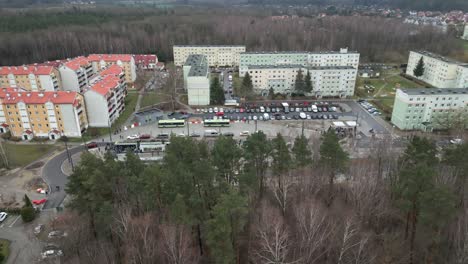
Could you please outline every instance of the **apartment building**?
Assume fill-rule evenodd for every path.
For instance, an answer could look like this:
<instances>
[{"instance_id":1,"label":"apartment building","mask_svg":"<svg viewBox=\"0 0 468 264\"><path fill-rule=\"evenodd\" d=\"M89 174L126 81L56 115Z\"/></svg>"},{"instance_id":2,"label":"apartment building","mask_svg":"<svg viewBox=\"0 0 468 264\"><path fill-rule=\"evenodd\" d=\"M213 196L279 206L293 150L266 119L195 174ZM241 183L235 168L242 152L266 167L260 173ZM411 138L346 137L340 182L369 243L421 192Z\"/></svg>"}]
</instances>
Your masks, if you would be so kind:
<instances>
[{"instance_id":1,"label":"apartment building","mask_svg":"<svg viewBox=\"0 0 468 264\"><path fill-rule=\"evenodd\" d=\"M457 69L457 74L455 86L457 88L468 88L468 64L461 64Z\"/></svg>"},{"instance_id":2,"label":"apartment building","mask_svg":"<svg viewBox=\"0 0 468 264\"><path fill-rule=\"evenodd\" d=\"M462 36L462 39L467 40L468 40L468 24L465 24L464 28L464 32Z\"/></svg>"},{"instance_id":3,"label":"apartment building","mask_svg":"<svg viewBox=\"0 0 468 264\"><path fill-rule=\"evenodd\" d=\"M148 70L152 70L157 68L158 60L157 56L154 54L140 54L136 55L133 55L136 66L139 69Z\"/></svg>"},{"instance_id":4,"label":"apartment building","mask_svg":"<svg viewBox=\"0 0 468 264\"><path fill-rule=\"evenodd\" d=\"M275 52L245 52L240 54L239 76L243 77L250 67L254 66L273 65L273 66L280 65L300 65L306 68L311 67L325 67L348 66L358 69L360 53L350 51L346 48L343 48L338 51L316 52L297 51Z\"/></svg>"},{"instance_id":5,"label":"apartment building","mask_svg":"<svg viewBox=\"0 0 468 264\"><path fill-rule=\"evenodd\" d=\"M91 54L87 58L92 64L95 72L100 72L104 69L110 66L115 64L123 68L125 76L125 82L128 84L132 84L136 79L136 66L135 61L133 56L129 54Z\"/></svg>"},{"instance_id":6,"label":"apartment building","mask_svg":"<svg viewBox=\"0 0 468 264\"><path fill-rule=\"evenodd\" d=\"M188 96L188 105L210 105L210 76L208 64L206 56L198 54L199 55L189 55L183 67L184 85L187 90Z\"/></svg>"},{"instance_id":7,"label":"apartment building","mask_svg":"<svg viewBox=\"0 0 468 264\"><path fill-rule=\"evenodd\" d=\"M344 97L353 96L355 88L357 73L358 69L351 66L317 66L309 68L311 76L312 86L312 94L317 97L329 96L334 97Z\"/></svg>"},{"instance_id":8,"label":"apartment building","mask_svg":"<svg viewBox=\"0 0 468 264\"><path fill-rule=\"evenodd\" d=\"M25 65L23 66L10 66L0 67L0 87L7 87L18 88L30 91L59 91L62 87L59 72L56 68L52 66L32 65Z\"/></svg>"},{"instance_id":9,"label":"apartment building","mask_svg":"<svg viewBox=\"0 0 468 264\"><path fill-rule=\"evenodd\" d=\"M86 57L81 56L64 62L59 68L60 75L64 86L64 90L73 91L83 93L88 85L90 81L96 74L91 63Z\"/></svg>"},{"instance_id":10,"label":"apartment building","mask_svg":"<svg viewBox=\"0 0 468 264\"><path fill-rule=\"evenodd\" d=\"M46 92L36 91L26 91L15 88L0 88L0 132L5 132L10 131L12 136L19 137L24 140L29 140L35 137L47 137L52 140L57 139L64 135L70 137L80 137L88 126L86 111L83 96L76 92L66 91Z\"/></svg>"},{"instance_id":11,"label":"apartment building","mask_svg":"<svg viewBox=\"0 0 468 264\"><path fill-rule=\"evenodd\" d=\"M444 89L434 88L429 89L421 88L416 89L398 89L396 93L395 101L392 114L391 122L397 127L402 130L415 130L432 131L432 129L438 129L443 128L440 120L456 111L466 111L468 102L468 88L442 88Z\"/></svg>"},{"instance_id":12,"label":"apartment building","mask_svg":"<svg viewBox=\"0 0 468 264\"><path fill-rule=\"evenodd\" d=\"M228 66L239 66L240 54L246 51L245 46L239 45L174 45L173 50L174 64L177 66L183 66L187 60L190 55L195 55L197 54L206 56L207 61L209 67Z\"/></svg>"},{"instance_id":13,"label":"apartment building","mask_svg":"<svg viewBox=\"0 0 468 264\"><path fill-rule=\"evenodd\" d=\"M115 121L125 109L125 99L127 92L127 85L125 81L126 79L123 69L119 76L111 74L98 77L84 93L85 102L88 115L89 127L108 127L114 123Z\"/></svg>"},{"instance_id":14,"label":"apartment building","mask_svg":"<svg viewBox=\"0 0 468 264\"><path fill-rule=\"evenodd\" d=\"M455 60L438 55L430 52L424 51L411 51L409 56L406 74L417 78L435 87L440 88L452 87L453 88L467 88L467 86L457 86L463 84L463 81L460 81L456 78L463 78L463 75L458 75L462 70L458 69L461 67L467 67L464 64ZM418 63L421 58L423 58L424 66L424 74L420 77L416 77L414 74L414 70Z\"/></svg>"}]
</instances>

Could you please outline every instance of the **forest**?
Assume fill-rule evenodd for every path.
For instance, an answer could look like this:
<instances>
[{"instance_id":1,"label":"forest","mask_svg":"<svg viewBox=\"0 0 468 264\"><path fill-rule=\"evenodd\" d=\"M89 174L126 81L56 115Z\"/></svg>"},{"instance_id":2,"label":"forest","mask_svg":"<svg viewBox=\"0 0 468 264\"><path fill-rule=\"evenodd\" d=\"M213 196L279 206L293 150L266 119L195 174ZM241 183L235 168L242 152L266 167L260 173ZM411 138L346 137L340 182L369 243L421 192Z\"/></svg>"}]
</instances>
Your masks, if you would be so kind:
<instances>
[{"instance_id":1,"label":"forest","mask_svg":"<svg viewBox=\"0 0 468 264\"><path fill-rule=\"evenodd\" d=\"M463 59L463 46L452 35L443 33L434 28L403 24L401 20L389 18L356 16L304 17L281 20L272 20L270 11L257 8L242 9L200 8L187 7L168 9L142 9L117 7L102 9L69 9L65 11L43 10L16 12L9 10L0 11L0 65L18 65L60 59L92 53L156 53L162 61L172 61L172 46L176 44L243 44L251 51L263 50L268 51L303 50L312 51L335 50L344 47L361 52L361 62L390 62L403 63L407 61L408 51L422 49Z\"/></svg>"},{"instance_id":2,"label":"forest","mask_svg":"<svg viewBox=\"0 0 468 264\"><path fill-rule=\"evenodd\" d=\"M395 151L390 138L373 142L367 158L353 158L353 153L348 151L346 140L340 140L332 129L317 138L298 137L290 140L280 134L269 140L261 130L249 136L242 144L230 137L221 137L213 142L198 141L190 138L172 137L161 163L144 164L132 153L128 152L125 161L117 161L108 153L103 160L87 152L69 179L67 191L70 195L67 212L53 222L53 227L68 231L68 236L60 244L66 253L63 260L67 263L227 263L280 263L319 264L445 263L462 264L468 261L468 213L466 185L468 173L468 144L453 145L441 150L429 139L415 136L410 138L404 151Z\"/></svg>"}]
</instances>

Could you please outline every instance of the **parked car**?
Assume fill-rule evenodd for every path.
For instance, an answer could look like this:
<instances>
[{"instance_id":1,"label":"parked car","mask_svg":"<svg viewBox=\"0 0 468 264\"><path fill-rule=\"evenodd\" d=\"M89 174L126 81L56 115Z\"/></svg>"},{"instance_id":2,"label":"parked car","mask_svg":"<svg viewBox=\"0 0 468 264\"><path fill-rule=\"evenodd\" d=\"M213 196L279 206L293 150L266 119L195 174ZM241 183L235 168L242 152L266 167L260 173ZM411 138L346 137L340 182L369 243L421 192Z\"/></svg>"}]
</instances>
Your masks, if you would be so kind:
<instances>
[{"instance_id":1,"label":"parked car","mask_svg":"<svg viewBox=\"0 0 468 264\"><path fill-rule=\"evenodd\" d=\"M40 224L34 228L34 234L37 235L41 233L44 229L45 226L42 224Z\"/></svg>"},{"instance_id":2,"label":"parked car","mask_svg":"<svg viewBox=\"0 0 468 264\"><path fill-rule=\"evenodd\" d=\"M66 232L59 230L55 230L50 232L49 231L48 237L49 239L56 238L66 237L68 234Z\"/></svg>"},{"instance_id":3,"label":"parked car","mask_svg":"<svg viewBox=\"0 0 468 264\"><path fill-rule=\"evenodd\" d=\"M41 253L42 259L45 259L51 257L59 257L63 255L63 252L60 250L47 250Z\"/></svg>"},{"instance_id":4,"label":"parked car","mask_svg":"<svg viewBox=\"0 0 468 264\"><path fill-rule=\"evenodd\" d=\"M452 144L458 145L463 143L463 140L460 138L453 138L455 139L451 139L450 142Z\"/></svg>"},{"instance_id":5,"label":"parked car","mask_svg":"<svg viewBox=\"0 0 468 264\"><path fill-rule=\"evenodd\" d=\"M95 142L91 142L87 144L86 145L87 149L91 149L99 147L97 146L99 145Z\"/></svg>"},{"instance_id":6,"label":"parked car","mask_svg":"<svg viewBox=\"0 0 468 264\"><path fill-rule=\"evenodd\" d=\"M201 135L199 133L193 132L190 134L190 137L200 137Z\"/></svg>"},{"instance_id":7,"label":"parked car","mask_svg":"<svg viewBox=\"0 0 468 264\"><path fill-rule=\"evenodd\" d=\"M248 131L242 131L241 133L240 131L240 136L249 136L250 132Z\"/></svg>"},{"instance_id":8,"label":"parked car","mask_svg":"<svg viewBox=\"0 0 468 264\"><path fill-rule=\"evenodd\" d=\"M234 133L230 132L225 132L221 135L229 137L233 137L234 135Z\"/></svg>"},{"instance_id":9,"label":"parked car","mask_svg":"<svg viewBox=\"0 0 468 264\"><path fill-rule=\"evenodd\" d=\"M133 135L127 136L127 139L132 140L139 139L139 135L135 135L137 134Z\"/></svg>"},{"instance_id":10,"label":"parked car","mask_svg":"<svg viewBox=\"0 0 468 264\"><path fill-rule=\"evenodd\" d=\"M7 218L8 214L5 212L0 212L0 224L2 222Z\"/></svg>"},{"instance_id":11,"label":"parked car","mask_svg":"<svg viewBox=\"0 0 468 264\"><path fill-rule=\"evenodd\" d=\"M139 136L139 139L150 139L151 137L151 135L147 134L143 134Z\"/></svg>"},{"instance_id":12,"label":"parked car","mask_svg":"<svg viewBox=\"0 0 468 264\"><path fill-rule=\"evenodd\" d=\"M43 204L48 200L44 198L45 199L33 200L32 199L32 203L35 205L39 205Z\"/></svg>"}]
</instances>

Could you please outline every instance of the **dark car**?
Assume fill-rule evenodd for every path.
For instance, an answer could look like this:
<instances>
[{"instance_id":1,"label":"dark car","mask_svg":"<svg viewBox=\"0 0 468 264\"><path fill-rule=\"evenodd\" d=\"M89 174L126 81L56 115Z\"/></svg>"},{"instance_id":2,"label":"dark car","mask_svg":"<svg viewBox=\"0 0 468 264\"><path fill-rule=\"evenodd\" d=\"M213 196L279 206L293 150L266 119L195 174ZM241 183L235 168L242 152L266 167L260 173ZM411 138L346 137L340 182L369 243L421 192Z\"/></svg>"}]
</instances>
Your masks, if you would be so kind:
<instances>
[{"instance_id":1,"label":"dark car","mask_svg":"<svg viewBox=\"0 0 468 264\"><path fill-rule=\"evenodd\" d=\"M298 115L295 115L294 114L293 119L298 120L299 118L299 116Z\"/></svg>"},{"instance_id":2,"label":"dark car","mask_svg":"<svg viewBox=\"0 0 468 264\"><path fill-rule=\"evenodd\" d=\"M150 139L151 137L151 135L147 134L143 134L138 137L141 139Z\"/></svg>"},{"instance_id":3,"label":"dark car","mask_svg":"<svg viewBox=\"0 0 468 264\"><path fill-rule=\"evenodd\" d=\"M91 149L99 147L97 146L99 145L95 142L91 142L87 144L86 145L87 149Z\"/></svg>"},{"instance_id":4,"label":"dark car","mask_svg":"<svg viewBox=\"0 0 468 264\"><path fill-rule=\"evenodd\" d=\"M233 137L234 135L234 133L230 132L226 132L222 134L224 135L222 136Z\"/></svg>"}]
</instances>

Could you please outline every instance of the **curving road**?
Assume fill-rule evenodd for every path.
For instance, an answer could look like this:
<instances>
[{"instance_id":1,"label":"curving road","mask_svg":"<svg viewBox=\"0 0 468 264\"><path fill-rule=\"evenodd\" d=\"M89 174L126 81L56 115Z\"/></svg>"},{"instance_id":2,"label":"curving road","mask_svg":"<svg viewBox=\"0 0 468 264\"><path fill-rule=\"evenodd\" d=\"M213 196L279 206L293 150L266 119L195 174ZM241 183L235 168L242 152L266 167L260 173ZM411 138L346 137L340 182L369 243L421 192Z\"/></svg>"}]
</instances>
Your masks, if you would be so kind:
<instances>
[{"instance_id":1,"label":"curving road","mask_svg":"<svg viewBox=\"0 0 468 264\"><path fill-rule=\"evenodd\" d=\"M64 174L61 168L62 164L67 160L67 153L68 152L64 151L59 154L55 156L46 163L42 171L42 177L50 187L50 192L48 196L47 201L43 207L43 209L48 209L55 208L61 205L61 204L65 198L66 194L64 189L68 181L68 175ZM75 147L69 148L70 155L73 155L84 150L84 146L79 146Z\"/></svg>"}]
</instances>

